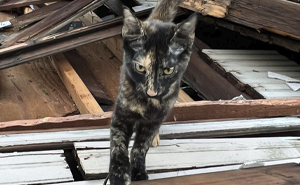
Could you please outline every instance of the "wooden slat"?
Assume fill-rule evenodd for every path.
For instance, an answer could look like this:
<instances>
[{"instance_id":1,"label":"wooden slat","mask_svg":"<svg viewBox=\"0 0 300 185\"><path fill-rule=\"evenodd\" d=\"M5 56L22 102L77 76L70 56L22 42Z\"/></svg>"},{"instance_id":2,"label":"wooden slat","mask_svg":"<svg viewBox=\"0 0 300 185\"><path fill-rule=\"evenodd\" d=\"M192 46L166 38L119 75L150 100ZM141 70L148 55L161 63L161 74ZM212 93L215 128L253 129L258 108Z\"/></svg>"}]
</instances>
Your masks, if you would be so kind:
<instances>
[{"instance_id":1,"label":"wooden slat","mask_svg":"<svg viewBox=\"0 0 300 185\"><path fill-rule=\"evenodd\" d=\"M63 149L58 151L45 151L33 152L11 153L0 153L0 168L1 178L0 185L11 184L39 184L54 183L69 182L74 180L66 162L65 159Z\"/></svg>"},{"instance_id":2,"label":"wooden slat","mask_svg":"<svg viewBox=\"0 0 300 185\"><path fill-rule=\"evenodd\" d=\"M25 64L11 68L2 70L0 72L0 122L7 121L27 119L36 119L46 117L60 117L68 115L77 114L77 108L73 106L74 103L60 79L48 58L41 58L41 59L30 62L32 63Z\"/></svg>"},{"instance_id":3,"label":"wooden slat","mask_svg":"<svg viewBox=\"0 0 300 185\"><path fill-rule=\"evenodd\" d=\"M22 7L35 4L42 4L48 2L52 2L56 0L25 0L27 1L21 0L23 1L17 0L9 0L9 1L3 4L0 3L0 11L3 10L8 10L14 8Z\"/></svg>"},{"instance_id":4,"label":"wooden slat","mask_svg":"<svg viewBox=\"0 0 300 185\"><path fill-rule=\"evenodd\" d=\"M25 14L14 19L10 20L10 23L11 21L13 27L21 28L29 24L42 19L54 12L60 8L63 7L69 3L69 1L61 1L52 4L48 6L45 6L36 10L31 12L32 13Z\"/></svg>"},{"instance_id":5,"label":"wooden slat","mask_svg":"<svg viewBox=\"0 0 300 185\"><path fill-rule=\"evenodd\" d=\"M171 139L175 138L179 139L184 138L201 138L222 137L243 136L256 134L271 133L300 131L300 118L291 118L282 118L262 119L244 120L222 121L196 122L192 123L188 122L175 124L173 123L166 123L160 127L160 136L164 139ZM109 129L95 129L90 128L90 130L83 130L63 131L53 132L49 131L42 133L12 134L0 135L0 151L5 152L12 151L46 149L52 148L56 149L61 148L71 148L73 143L73 142L94 141L108 141L110 136ZM54 122L52 117L52 123L60 125L60 122ZM85 124L85 119L81 124ZM70 127L72 127L72 123L71 121ZM50 117L48 121L51 121Z\"/></svg>"},{"instance_id":6,"label":"wooden slat","mask_svg":"<svg viewBox=\"0 0 300 185\"><path fill-rule=\"evenodd\" d=\"M169 171L181 169L186 169L225 165L240 164L251 161L261 162L268 161L298 158L300 157L300 143L297 138L237 138L233 139L210 139L176 140L161 140L159 147L150 148L146 158L146 167L149 172ZM76 152L80 168L85 179L89 179L102 178L106 176L108 172L109 160L110 156L109 153L109 141L105 142L96 142L90 147L91 142L84 146L81 145L77 150L77 144L74 145Z\"/></svg>"},{"instance_id":7,"label":"wooden slat","mask_svg":"<svg viewBox=\"0 0 300 185\"><path fill-rule=\"evenodd\" d=\"M51 28L67 18L77 12L83 7L94 1L92 0L74 0L68 4L68 12L67 10L66 12L64 7L62 7L58 10L49 16L42 20L36 24L25 30L24 31L5 43L5 47L10 46L14 44L19 40L25 38L23 37L30 38L31 38L44 31Z\"/></svg>"},{"instance_id":8,"label":"wooden slat","mask_svg":"<svg viewBox=\"0 0 300 185\"><path fill-rule=\"evenodd\" d=\"M113 103L112 99L109 96L105 91L105 89L97 80L91 71L86 64L87 62L78 52L77 50L72 50L63 53L66 58L80 77L91 93L98 103L107 104L109 105Z\"/></svg>"},{"instance_id":9,"label":"wooden slat","mask_svg":"<svg viewBox=\"0 0 300 185\"><path fill-rule=\"evenodd\" d=\"M166 121L169 122L199 120L215 119L238 118L257 118L283 116L296 115L300 113L300 101L299 97L294 99L281 99L259 100L250 100L228 101L202 101L182 103L176 103L173 110ZM0 125L1 131L10 131L31 130L63 128L67 128L72 127L76 128L97 126L99 128L108 128L110 124L110 119L113 112L105 112L105 113L93 115L83 115L55 118L49 118L34 120L21 120L10 122L2 122Z\"/></svg>"},{"instance_id":10,"label":"wooden slat","mask_svg":"<svg viewBox=\"0 0 300 185\"><path fill-rule=\"evenodd\" d=\"M72 97L80 112L80 113L85 114L101 113L103 111L92 95L78 75L69 62L64 56L63 54L57 54L50 57L52 61L52 63L55 67L58 73L62 80Z\"/></svg>"},{"instance_id":11,"label":"wooden slat","mask_svg":"<svg viewBox=\"0 0 300 185\"><path fill-rule=\"evenodd\" d=\"M23 63L30 61L34 59L69 50L85 44L101 40L117 35L121 34L122 23L122 19L123 18L119 17L112 20L106 21L89 27L85 27L78 29L61 33L56 34L31 41L2 49L0 49L0 59L1 57L0 65L0 69L11 67ZM145 18L145 15L148 15L149 11L137 13L137 16L142 19Z\"/></svg>"}]
</instances>

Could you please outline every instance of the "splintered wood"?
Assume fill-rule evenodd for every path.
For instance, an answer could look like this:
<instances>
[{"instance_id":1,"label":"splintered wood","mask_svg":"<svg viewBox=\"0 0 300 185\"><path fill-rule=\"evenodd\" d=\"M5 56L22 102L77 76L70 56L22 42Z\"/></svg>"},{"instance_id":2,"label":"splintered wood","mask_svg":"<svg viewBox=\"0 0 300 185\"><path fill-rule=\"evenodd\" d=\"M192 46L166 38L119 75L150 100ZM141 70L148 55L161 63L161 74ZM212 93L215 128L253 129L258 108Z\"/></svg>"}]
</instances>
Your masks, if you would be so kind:
<instances>
[{"instance_id":1,"label":"splintered wood","mask_svg":"<svg viewBox=\"0 0 300 185\"><path fill-rule=\"evenodd\" d=\"M253 161L261 162L296 158L300 158L300 143L299 138L237 138L233 139L215 139L171 140L161 140L159 147L150 148L146 158L147 171L153 173L183 169L187 169L204 167L225 165L240 164ZM82 173L86 179L105 178L108 172L109 160L109 142L95 142L93 143L75 143L74 145Z\"/></svg>"},{"instance_id":2,"label":"splintered wood","mask_svg":"<svg viewBox=\"0 0 300 185\"><path fill-rule=\"evenodd\" d=\"M226 15L228 11L228 7L231 5L232 1L233 0L200 0L194 1L196 0L186 0L180 5L183 7L194 11L199 12L204 15L208 15L219 18L224 18Z\"/></svg>"},{"instance_id":3,"label":"splintered wood","mask_svg":"<svg viewBox=\"0 0 300 185\"><path fill-rule=\"evenodd\" d=\"M32 152L10 153L0 153L0 171L1 177L0 184L4 185L11 184L9 185L18 184L43 184L50 183L67 182L74 181L71 171L70 171L67 163L66 163L63 150L58 150L56 151L48 151Z\"/></svg>"}]
</instances>

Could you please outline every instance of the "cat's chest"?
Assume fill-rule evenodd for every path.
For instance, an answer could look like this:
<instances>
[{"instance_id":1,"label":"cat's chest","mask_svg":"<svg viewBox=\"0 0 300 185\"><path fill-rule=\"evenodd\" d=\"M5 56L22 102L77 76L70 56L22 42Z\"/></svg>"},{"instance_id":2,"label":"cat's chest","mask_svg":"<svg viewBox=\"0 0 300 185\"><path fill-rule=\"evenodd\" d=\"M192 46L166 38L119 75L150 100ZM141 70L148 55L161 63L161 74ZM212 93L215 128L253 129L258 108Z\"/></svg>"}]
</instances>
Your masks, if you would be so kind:
<instances>
[{"instance_id":1,"label":"cat's chest","mask_svg":"<svg viewBox=\"0 0 300 185\"><path fill-rule=\"evenodd\" d=\"M132 114L139 115L141 118L146 119L164 119L164 118L172 107L173 107L173 103L171 102L160 102L159 100L155 99L148 99L148 101L137 101L139 100L127 102L126 107L127 110Z\"/></svg>"}]
</instances>

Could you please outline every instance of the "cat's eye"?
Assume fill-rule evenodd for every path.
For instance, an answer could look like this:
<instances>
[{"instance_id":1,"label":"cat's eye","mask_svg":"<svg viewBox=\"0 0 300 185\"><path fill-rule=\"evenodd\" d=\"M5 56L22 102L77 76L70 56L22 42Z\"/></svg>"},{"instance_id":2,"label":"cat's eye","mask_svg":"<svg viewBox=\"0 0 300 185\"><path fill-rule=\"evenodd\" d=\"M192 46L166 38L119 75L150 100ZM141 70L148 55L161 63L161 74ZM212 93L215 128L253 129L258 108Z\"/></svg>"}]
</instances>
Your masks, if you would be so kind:
<instances>
[{"instance_id":1,"label":"cat's eye","mask_svg":"<svg viewBox=\"0 0 300 185\"><path fill-rule=\"evenodd\" d=\"M144 66L141 65L136 63L135 65L135 69L139 72L144 72L145 70Z\"/></svg>"},{"instance_id":2,"label":"cat's eye","mask_svg":"<svg viewBox=\"0 0 300 185\"><path fill-rule=\"evenodd\" d=\"M164 74L167 75L171 75L174 71L174 67L170 67L172 68L165 68L164 70Z\"/></svg>"}]
</instances>

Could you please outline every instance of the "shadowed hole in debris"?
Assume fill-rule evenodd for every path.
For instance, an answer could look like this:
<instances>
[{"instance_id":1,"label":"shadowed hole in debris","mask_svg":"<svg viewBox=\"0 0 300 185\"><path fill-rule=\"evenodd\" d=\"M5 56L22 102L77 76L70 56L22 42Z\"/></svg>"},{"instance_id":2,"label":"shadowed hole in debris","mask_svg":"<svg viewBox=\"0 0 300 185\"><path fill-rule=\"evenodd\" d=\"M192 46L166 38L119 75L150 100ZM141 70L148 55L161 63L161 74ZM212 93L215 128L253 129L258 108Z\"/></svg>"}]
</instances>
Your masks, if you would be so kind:
<instances>
[{"instance_id":1,"label":"shadowed hole in debris","mask_svg":"<svg viewBox=\"0 0 300 185\"><path fill-rule=\"evenodd\" d=\"M73 152L72 149L66 149L65 148L64 153L66 160L67 164L68 164L72 174L75 181L82 181L84 180L83 177L77 167L78 165L74 155L73 156Z\"/></svg>"}]
</instances>

